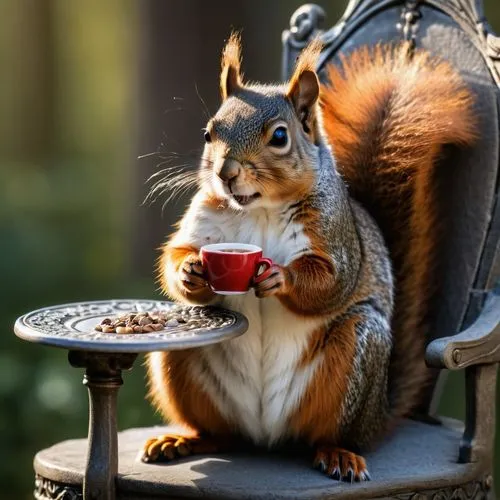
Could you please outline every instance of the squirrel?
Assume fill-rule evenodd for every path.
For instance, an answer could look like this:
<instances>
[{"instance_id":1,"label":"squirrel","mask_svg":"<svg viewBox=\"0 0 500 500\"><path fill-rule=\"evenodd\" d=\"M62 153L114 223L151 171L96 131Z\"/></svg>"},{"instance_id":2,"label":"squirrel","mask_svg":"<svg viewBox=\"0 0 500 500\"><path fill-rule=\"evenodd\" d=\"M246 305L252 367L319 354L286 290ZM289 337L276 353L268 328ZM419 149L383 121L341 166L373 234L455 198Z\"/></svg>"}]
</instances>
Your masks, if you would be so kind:
<instances>
[{"instance_id":1,"label":"squirrel","mask_svg":"<svg viewBox=\"0 0 500 500\"><path fill-rule=\"evenodd\" d=\"M249 330L240 337L205 347L149 354L147 364L151 400L164 417L187 428L185 434L168 434L148 439L140 453L144 462L166 461L191 454L224 452L250 445L272 448L289 442L305 444L311 451L313 466L335 480L365 481L371 478L362 452L374 446L415 409L428 374L424 361L424 309L432 279L434 241L438 218L433 212L432 172L445 145L469 146L474 136L473 97L456 72L446 63L404 45L360 49L327 70L328 83L320 84L316 67L322 44L315 39L300 53L291 80L281 85L246 84L242 77L240 36L232 33L223 51L220 78L221 106L207 124L204 134L205 143L198 174L199 187L176 231L162 247L157 269L163 292L178 302L200 305L216 304L242 313L249 319ZM217 296L207 284L199 253L203 244L235 242L258 244L275 263L269 277L254 285L254 291L240 296Z\"/></svg>"}]
</instances>

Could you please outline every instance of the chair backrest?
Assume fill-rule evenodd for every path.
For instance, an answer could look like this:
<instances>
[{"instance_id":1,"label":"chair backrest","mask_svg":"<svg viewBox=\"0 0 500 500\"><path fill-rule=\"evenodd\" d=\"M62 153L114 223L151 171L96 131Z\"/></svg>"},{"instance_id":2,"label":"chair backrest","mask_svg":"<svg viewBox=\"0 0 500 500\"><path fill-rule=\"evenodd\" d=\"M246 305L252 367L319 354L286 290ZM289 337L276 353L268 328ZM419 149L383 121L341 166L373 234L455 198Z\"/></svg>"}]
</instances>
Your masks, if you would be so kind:
<instances>
[{"instance_id":1,"label":"chair backrest","mask_svg":"<svg viewBox=\"0 0 500 500\"><path fill-rule=\"evenodd\" d=\"M325 65L338 63L340 54L348 54L359 46L405 40L449 61L461 74L475 95L475 108L479 117L479 138L475 146L465 153L452 150L445 156L436 170L440 216L445 233L438 251L437 281L440 285L432 301L427 341L440 337L453 335L473 321L482 308L486 291L494 287L500 276L500 203L498 203L500 80L500 38L495 37L484 20L480 0L351 0L343 17L332 29L322 31L320 27L326 16L319 6L309 4L302 7L292 16L290 29L284 32L283 78L289 77L298 54L311 38L319 34L325 44L318 67L320 78L325 79ZM422 402L422 411L428 411L433 391L429 390Z\"/></svg>"}]
</instances>

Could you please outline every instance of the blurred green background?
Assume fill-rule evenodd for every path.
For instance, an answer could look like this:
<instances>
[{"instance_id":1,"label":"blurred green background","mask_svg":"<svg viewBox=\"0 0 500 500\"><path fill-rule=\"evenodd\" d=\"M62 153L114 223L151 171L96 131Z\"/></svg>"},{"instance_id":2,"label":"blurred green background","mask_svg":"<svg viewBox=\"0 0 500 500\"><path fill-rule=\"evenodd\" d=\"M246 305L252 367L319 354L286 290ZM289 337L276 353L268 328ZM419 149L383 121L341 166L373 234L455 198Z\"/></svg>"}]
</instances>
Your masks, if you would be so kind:
<instances>
[{"instance_id":1,"label":"blurred green background","mask_svg":"<svg viewBox=\"0 0 500 500\"><path fill-rule=\"evenodd\" d=\"M294 0L253 1L115 0L0 0L0 239L2 247L0 270L4 285L0 292L0 431L0 499L30 499L33 485L32 460L36 451L60 440L86 436L88 405L80 371L69 367L65 352L22 342L13 335L12 326L16 317L35 308L71 301L127 297L159 297L152 275L156 249L182 210L185 199L176 204L143 206L146 179L169 154L182 163L195 164L205 117L200 95L213 113L218 103L218 73L220 48L231 27L244 28L245 71L253 79L269 81L280 79L281 30L287 26L290 15L302 2ZM145 400L144 371L139 361L126 378L119 400L119 428L160 423ZM459 375L448 381L440 412L446 415L463 417L463 381ZM485 1L489 22L500 32L500 6L496 0ZM332 25L343 10L345 1L319 1L327 10ZM160 151L160 155L137 157Z\"/></svg>"}]
</instances>

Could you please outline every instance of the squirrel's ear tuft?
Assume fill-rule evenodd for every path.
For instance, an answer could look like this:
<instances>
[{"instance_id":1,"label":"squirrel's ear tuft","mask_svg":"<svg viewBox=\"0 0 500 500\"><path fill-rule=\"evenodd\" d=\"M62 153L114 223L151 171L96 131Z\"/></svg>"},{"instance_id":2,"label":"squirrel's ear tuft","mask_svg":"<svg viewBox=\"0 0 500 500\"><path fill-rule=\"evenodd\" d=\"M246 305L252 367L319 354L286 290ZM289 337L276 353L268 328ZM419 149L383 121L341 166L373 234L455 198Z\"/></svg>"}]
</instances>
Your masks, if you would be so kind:
<instances>
[{"instance_id":1,"label":"squirrel's ear tuft","mask_svg":"<svg viewBox=\"0 0 500 500\"><path fill-rule=\"evenodd\" d=\"M298 58L294 72L289 82L287 92L287 96L291 101L300 120L307 132L308 127L307 122L311 114L312 109L318 100L320 91L319 81L316 72L316 66L322 47L322 43L317 37L304 49Z\"/></svg>"},{"instance_id":2,"label":"squirrel's ear tuft","mask_svg":"<svg viewBox=\"0 0 500 500\"><path fill-rule=\"evenodd\" d=\"M240 34L236 32L232 32L228 41L223 51L221 63L220 88L222 99L224 100L237 90L243 86L241 70L241 43Z\"/></svg>"}]
</instances>

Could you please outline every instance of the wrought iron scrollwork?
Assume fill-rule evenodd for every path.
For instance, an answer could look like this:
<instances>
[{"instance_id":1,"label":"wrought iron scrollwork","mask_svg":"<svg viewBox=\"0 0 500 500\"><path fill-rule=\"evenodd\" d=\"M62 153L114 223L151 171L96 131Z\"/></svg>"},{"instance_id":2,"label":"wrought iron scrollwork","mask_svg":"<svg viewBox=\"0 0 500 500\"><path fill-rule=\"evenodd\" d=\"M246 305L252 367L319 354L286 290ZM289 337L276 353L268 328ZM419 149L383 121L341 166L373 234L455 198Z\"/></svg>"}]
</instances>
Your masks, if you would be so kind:
<instances>
[{"instance_id":1,"label":"wrought iron scrollwork","mask_svg":"<svg viewBox=\"0 0 500 500\"><path fill-rule=\"evenodd\" d=\"M421 16L419 9L419 0L408 0L405 4L401 14L401 22L397 24L397 28L401 31L403 39L411 43L412 49L415 45L415 40L417 33L419 24L418 23Z\"/></svg>"},{"instance_id":2,"label":"wrought iron scrollwork","mask_svg":"<svg viewBox=\"0 0 500 500\"><path fill-rule=\"evenodd\" d=\"M34 496L35 500L83 500L83 497L81 488L75 485L68 485L55 482L52 481L37 475L35 481L35 485Z\"/></svg>"},{"instance_id":3,"label":"wrought iron scrollwork","mask_svg":"<svg viewBox=\"0 0 500 500\"><path fill-rule=\"evenodd\" d=\"M479 480L472 481L463 485L450 487L442 489L417 492L398 495L391 497L391 500L489 500L493 497L491 496L492 484L492 475L488 475Z\"/></svg>"},{"instance_id":4,"label":"wrought iron scrollwork","mask_svg":"<svg viewBox=\"0 0 500 500\"><path fill-rule=\"evenodd\" d=\"M294 40L299 43L307 43L320 28L321 24L325 19L326 16L324 11L320 6L313 4L306 4L299 8L292 16L290 22L290 33Z\"/></svg>"}]
</instances>

